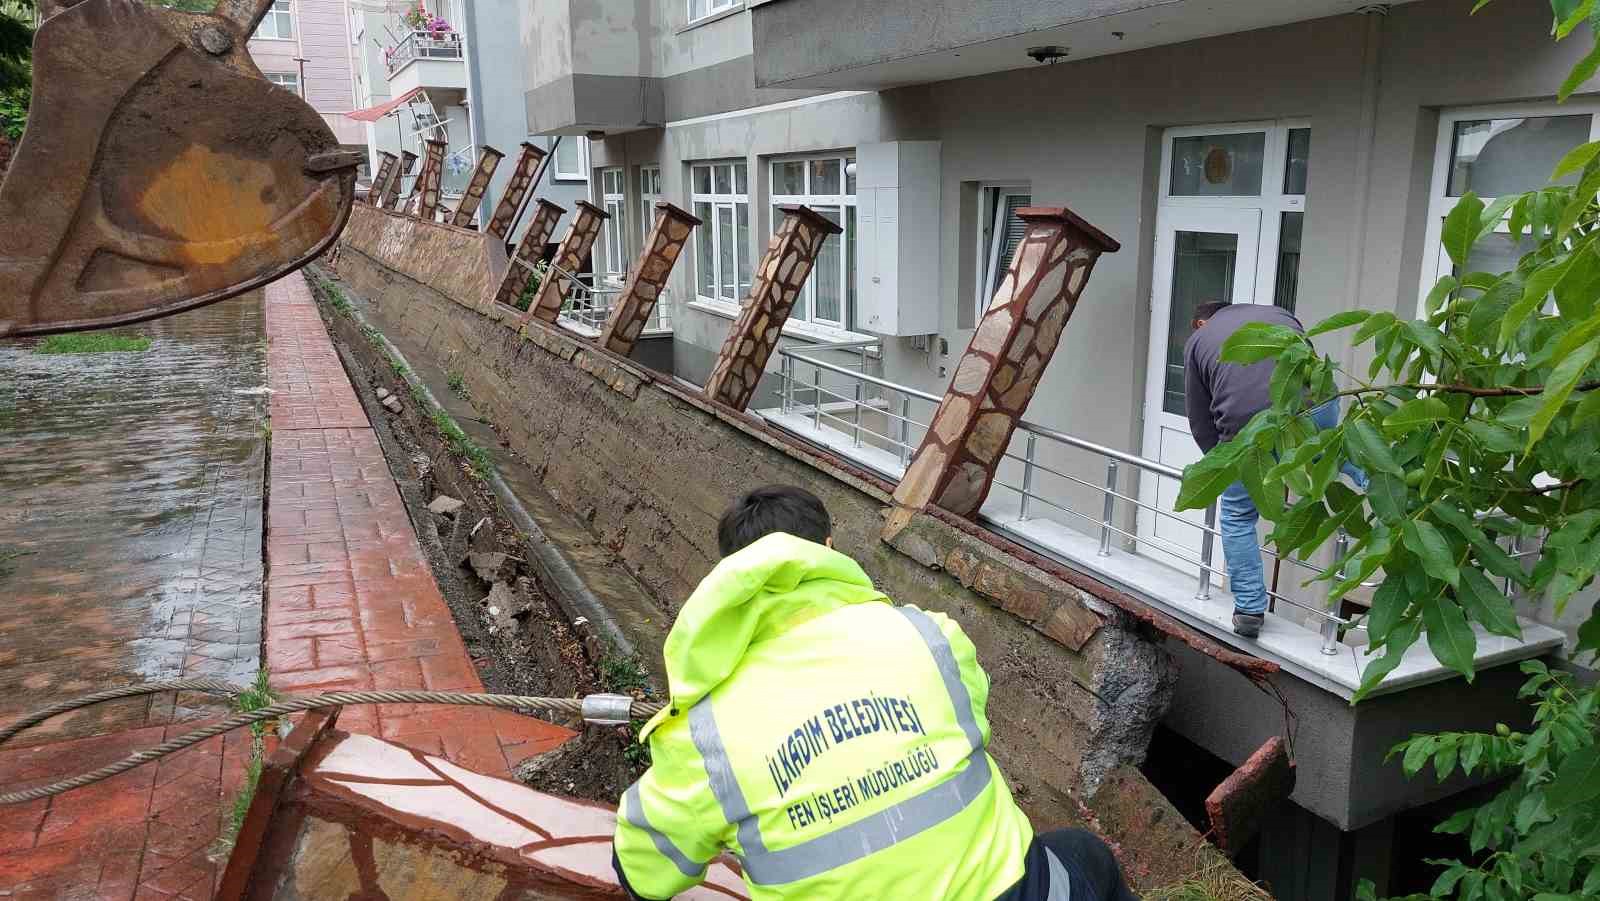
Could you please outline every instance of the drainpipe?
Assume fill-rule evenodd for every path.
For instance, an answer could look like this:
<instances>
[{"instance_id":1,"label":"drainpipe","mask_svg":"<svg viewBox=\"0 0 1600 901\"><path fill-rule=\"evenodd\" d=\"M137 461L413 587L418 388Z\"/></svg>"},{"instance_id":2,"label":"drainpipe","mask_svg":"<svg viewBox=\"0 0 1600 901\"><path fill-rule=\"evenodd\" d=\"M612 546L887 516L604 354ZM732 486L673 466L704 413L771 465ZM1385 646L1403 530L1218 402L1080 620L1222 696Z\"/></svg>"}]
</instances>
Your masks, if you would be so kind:
<instances>
[{"instance_id":1,"label":"drainpipe","mask_svg":"<svg viewBox=\"0 0 1600 901\"><path fill-rule=\"evenodd\" d=\"M1385 21L1391 8L1386 4L1370 4L1357 11L1366 18L1362 53L1361 98L1355 158L1355 192L1358 199L1351 234L1349 262L1345 281L1347 288L1344 309L1358 309L1362 292L1361 277L1364 265L1370 204L1371 168L1375 153L1377 109L1381 84L1381 66ZM1344 362L1347 367L1353 364L1354 351L1351 347Z\"/></svg>"},{"instance_id":2,"label":"drainpipe","mask_svg":"<svg viewBox=\"0 0 1600 901\"><path fill-rule=\"evenodd\" d=\"M470 145L476 149L480 147L480 137L484 135L485 129L481 107L482 95L482 82L476 52L479 36L476 26L475 0L462 0L463 27L467 38L463 52L467 73L467 107ZM495 207L492 181L486 186L480 208L492 211ZM471 163L476 164L476 158Z\"/></svg>"}]
</instances>

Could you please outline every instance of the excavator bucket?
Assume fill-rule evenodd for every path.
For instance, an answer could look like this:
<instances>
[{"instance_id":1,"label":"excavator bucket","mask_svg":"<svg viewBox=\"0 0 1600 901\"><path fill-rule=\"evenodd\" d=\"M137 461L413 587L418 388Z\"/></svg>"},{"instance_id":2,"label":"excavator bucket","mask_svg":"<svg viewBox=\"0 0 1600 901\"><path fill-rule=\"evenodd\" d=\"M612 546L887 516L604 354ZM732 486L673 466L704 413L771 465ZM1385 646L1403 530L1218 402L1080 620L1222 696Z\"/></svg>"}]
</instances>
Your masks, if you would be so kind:
<instances>
[{"instance_id":1,"label":"excavator bucket","mask_svg":"<svg viewBox=\"0 0 1600 901\"><path fill-rule=\"evenodd\" d=\"M38 334L109 326L162 316L238 295L304 265L333 243L350 212L360 154L342 151L327 124L300 97L263 79L246 52L246 42L272 0L222 0L213 13L187 13L127 0L44 0L33 53L34 89L25 133L0 189L0 336Z\"/></svg>"}]
</instances>

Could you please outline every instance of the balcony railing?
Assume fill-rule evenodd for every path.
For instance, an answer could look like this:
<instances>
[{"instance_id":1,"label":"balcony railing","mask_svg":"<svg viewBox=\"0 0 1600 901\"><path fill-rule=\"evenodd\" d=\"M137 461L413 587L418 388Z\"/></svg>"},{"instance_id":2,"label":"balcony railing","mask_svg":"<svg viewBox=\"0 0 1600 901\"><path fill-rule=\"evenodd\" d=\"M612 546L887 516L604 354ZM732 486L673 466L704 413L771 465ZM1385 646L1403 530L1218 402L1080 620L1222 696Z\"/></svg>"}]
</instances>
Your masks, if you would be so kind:
<instances>
[{"instance_id":1,"label":"balcony railing","mask_svg":"<svg viewBox=\"0 0 1600 901\"><path fill-rule=\"evenodd\" d=\"M1023 420L1005 454L990 496L980 515L990 525L1067 562L1119 570L1164 570L1164 574L1145 583L1178 586L1187 567L1193 602L1212 603L1213 588L1226 574L1216 560L1219 508L1215 502L1197 521L1148 500L1161 494L1145 485L1142 497L1125 489L1127 471L1164 482L1174 493L1182 471L1155 461ZM780 349L779 407L765 413L783 426L896 480L902 476L924 435L942 397L872 375L866 371L878 348L875 340L836 345ZM1332 656L1349 649L1340 637L1365 625L1330 609L1320 598L1295 597L1278 590L1267 591L1275 605L1294 607L1315 625L1322 654ZM1290 584L1302 583L1325 566L1262 548L1263 557L1302 575ZM1332 563L1342 559L1350 541L1342 534L1336 538ZM1538 552L1514 544L1508 551L1518 560ZM1160 535L1159 524L1192 540L1186 543ZM1133 510L1146 526L1133 531L1124 526ZM1515 587L1508 579L1503 589L1511 597ZM1092 475L1103 467L1103 481Z\"/></svg>"},{"instance_id":2,"label":"balcony railing","mask_svg":"<svg viewBox=\"0 0 1600 901\"><path fill-rule=\"evenodd\" d=\"M452 32L435 33L426 31L410 31L386 54L387 71L391 76L416 59L459 60L463 58L463 45L459 34Z\"/></svg>"}]
</instances>

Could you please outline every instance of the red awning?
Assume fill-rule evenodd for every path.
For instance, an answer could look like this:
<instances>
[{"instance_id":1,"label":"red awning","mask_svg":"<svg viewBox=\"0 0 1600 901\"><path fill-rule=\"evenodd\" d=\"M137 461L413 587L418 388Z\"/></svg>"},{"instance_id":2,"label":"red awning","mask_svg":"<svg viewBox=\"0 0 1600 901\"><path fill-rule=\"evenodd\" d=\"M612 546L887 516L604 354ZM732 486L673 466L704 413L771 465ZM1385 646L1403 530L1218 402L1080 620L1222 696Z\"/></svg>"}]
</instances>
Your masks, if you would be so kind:
<instances>
[{"instance_id":1,"label":"red awning","mask_svg":"<svg viewBox=\"0 0 1600 901\"><path fill-rule=\"evenodd\" d=\"M401 105L406 103L422 91L422 87L414 88L397 98L378 105L349 112L344 114L349 118L360 121L371 122L377 121Z\"/></svg>"}]
</instances>

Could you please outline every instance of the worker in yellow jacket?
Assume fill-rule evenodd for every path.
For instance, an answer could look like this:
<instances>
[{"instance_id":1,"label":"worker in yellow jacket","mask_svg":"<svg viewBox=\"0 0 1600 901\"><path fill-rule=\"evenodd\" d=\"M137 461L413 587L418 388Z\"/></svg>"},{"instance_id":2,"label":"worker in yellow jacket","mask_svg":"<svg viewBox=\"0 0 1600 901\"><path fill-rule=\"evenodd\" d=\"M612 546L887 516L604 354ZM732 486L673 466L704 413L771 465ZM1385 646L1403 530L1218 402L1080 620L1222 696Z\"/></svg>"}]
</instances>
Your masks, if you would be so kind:
<instances>
[{"instance_id":1,"label":"worker in yellow jacket","mask_svg":"<svg viewBox=\"0 0 1600 901\"><path fill-rule=\"evenodd\" d=\"M820 500L799 488L773 487L751 492L729 509L718 526L723 559L686 601L663 648L671 704L644 726L653 765L621 800L614 847L617 875L635 899L666 899L702 882L708 862L725 850L736 857L754 899L933 899L1086 901L1131 899L1115 859L1103 843L1086 832L1066 830L1037 837L986 749L988 680L965 633L946 615L892 605L851 558L832 549L831 520Z\"/></svg>"}]
</instances>

